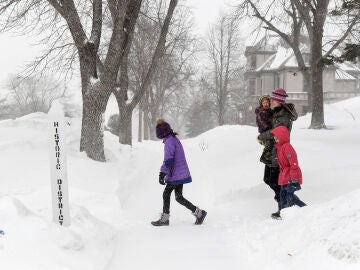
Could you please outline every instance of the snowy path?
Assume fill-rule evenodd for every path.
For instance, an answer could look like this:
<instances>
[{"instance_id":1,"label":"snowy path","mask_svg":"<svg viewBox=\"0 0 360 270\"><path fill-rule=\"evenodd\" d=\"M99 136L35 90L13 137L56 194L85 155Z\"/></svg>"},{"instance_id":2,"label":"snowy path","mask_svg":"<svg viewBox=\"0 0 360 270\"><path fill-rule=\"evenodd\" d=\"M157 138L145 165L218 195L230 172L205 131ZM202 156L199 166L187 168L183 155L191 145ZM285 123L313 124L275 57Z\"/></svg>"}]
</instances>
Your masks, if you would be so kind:
<instances>
[{"instance_id":1,"label":"snowy path","mask_svg":"<svg viewBox=\"0 0 360 270\"><path fill-rule=\"evenodd\" d=\"M228 269L274 269L278 270L291 268L292 269L358 269L360 260L360 206L351 206L344 203L344 199L340 199L333 202L302 208L292 208L283 212L284 220L280 221L273 220L267 215L272 207L267 200L247 199L211 209L205 223L201 226L192 225L193 218L185 213L177 212L169 227L152 227L149 223L150 217L146 219L135 216L120 228L113 255L104 270L125 269L129 270L148 269L205 269L209 270ZM359 197L360 191L351 195L354 200ZM341 227L343 233L334 233ZM355 227L358 234L353 235Z\"/></svg>"},{"instance_id":2,"label":"snowy path","mask_svg":"<svg viewBox=\"0 0 360 270\"><path fill-rule=\"evenodd\" d=\"M239 253L240 249L247 243L242 243L241 236L241 228L248 225L249 217L243 218L238 214L230 214L235 210L220 212L215 212L211 208L204 224L200 226L193 225L194 219L186 209L177 209L171 218L171 222L169 227L153 227L150 223L151 217L141 218L130 221L121 228L118 237L118 243L111 260L105 270L125 269L129 270L136 269L166 269L170 268L175 270L196 268L201 269L239 269L239 267L244 265L247 253L243 254ZM255 219L250 222L257 222Z\"/></svg>"}]
</instances>

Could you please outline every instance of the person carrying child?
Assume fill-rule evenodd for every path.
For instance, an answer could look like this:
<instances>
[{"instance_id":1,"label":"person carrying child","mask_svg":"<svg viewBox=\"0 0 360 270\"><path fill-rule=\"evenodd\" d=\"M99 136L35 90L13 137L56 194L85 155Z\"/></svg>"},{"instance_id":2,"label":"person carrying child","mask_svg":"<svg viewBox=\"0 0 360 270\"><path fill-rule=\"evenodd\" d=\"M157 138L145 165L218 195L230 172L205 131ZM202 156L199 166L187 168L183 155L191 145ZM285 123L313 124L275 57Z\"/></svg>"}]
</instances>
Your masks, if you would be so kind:
<instances>
[{"instance_id":1,"label":"person carrying child","mask_svg":"<svg viewBox=\"0 0 360 270\"><path fill-rule=\"evenodd\" d=\"M286 97L288 96L285 90L281 88L277 88L277 89L270 93L270 97L272 110L272 116L271 118L272 128L275 128L279 126L286 126L290 132L292 128L292 123L297 119L298 115L295 108L295 105L291 103L286 103ZM271 154L271 163L265 164L265 167L263 181L273 190L275 194L274 198L277 203L277 213L280 209L280 187L278 184L279 166L276 157L276 147L272 147ZM271 134L271 129L258 134L258 138L259 142L265 142L271 140L273 140L273 136Z\"/></svg>"},{"instance_id":2,"label":"person carrying child","mask_svg":"<svg viewBox=\"0 0 360 270\"><path fill-rule=\"evenodd\" d=\"M281 218L280 213L281 209L294 205L302 207L307 205L293 193L301 189L302 179L302 173L300 168L298 164L297 154L296 152L290 143L290 133L287 127L283 126L278 126L271 131L272 136L273 135L277 152L277 160L279 165L280 171L278 179L278 183L280 187L280 208L278 212L271 214L272 218L279 219Z\"/></svg>"},{"instance_id":3,"label":"person carrying child","mask_svg":"<svg viewBox=\"0 0 360 270\"><path fill-rule=\"evenodd\" d=\"M185 156L184 150L180 141L177 137L177 133L173 132L169 124L163 119L158 119L156 127L156 135L158 138L163 140L164 146L164 160L160 169L159 182L162 185L166 185L163 194L163 212L159 220L151 222L152 225L157 226L169 226L170 208L170 199L172 191L175 190L175 198L177 202L189 209L196 218L195 224L198 225L202 224L207 214L207 212L195 206L189 201L183 197L183 185L192 182L192 180Z\"/></svg>"}]
</instances>

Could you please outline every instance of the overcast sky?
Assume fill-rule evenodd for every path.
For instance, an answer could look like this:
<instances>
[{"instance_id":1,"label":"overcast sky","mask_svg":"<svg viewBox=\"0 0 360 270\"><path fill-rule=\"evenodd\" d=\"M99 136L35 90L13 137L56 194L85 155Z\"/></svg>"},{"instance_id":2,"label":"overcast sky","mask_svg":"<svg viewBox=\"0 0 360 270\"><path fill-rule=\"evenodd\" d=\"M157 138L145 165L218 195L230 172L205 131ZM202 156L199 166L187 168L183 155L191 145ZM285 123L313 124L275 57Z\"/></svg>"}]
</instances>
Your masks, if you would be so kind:
<instances>
[{"instance_id":1,"label":"overcast sky","mask_svg":"<svg viewBox=\"0 0 360 270\"><path fill-rule=\"evenodd\" d=\"M29 62L35 58L40 51L40 48L32 45L33 41L30 38L17 36L13 34L5 33L0 33L0 89L3 89L6 83L9 74L16 74ZM182 2L193 10L194 18L194 31L200 35L205 35L210 23L214 22L219 14L228 7L229 3L234 2L234 0L186 0Z\"/></svg>"},{"instance_id":2,"label":"overcast sky","mask_svg":"<svg viewBox=\"0 0 360 270\"><path fill-rule=\"evenodd\" d=\"M231 4L237 2L234 0L186 0L185 3L187 5L192 9L194 16L194 30L202 34L206 33L210 23L214 22L221 12L225 11L229 8Z\"/></svg>"},{"instance_id":3,"label":"overcast sky","mask_svg":"<svg viewBox=\"0 0 360 270\"><path fill-rule=\"evenodd\" d=\"M10 73L16 74L20 70L22 66L24 66L35 57L36 53L39 49L31 45L31 40L28 38L17 36L7 33L1 33L0 36L0 81L1 89Z\"/></svg>"}]
</instances>

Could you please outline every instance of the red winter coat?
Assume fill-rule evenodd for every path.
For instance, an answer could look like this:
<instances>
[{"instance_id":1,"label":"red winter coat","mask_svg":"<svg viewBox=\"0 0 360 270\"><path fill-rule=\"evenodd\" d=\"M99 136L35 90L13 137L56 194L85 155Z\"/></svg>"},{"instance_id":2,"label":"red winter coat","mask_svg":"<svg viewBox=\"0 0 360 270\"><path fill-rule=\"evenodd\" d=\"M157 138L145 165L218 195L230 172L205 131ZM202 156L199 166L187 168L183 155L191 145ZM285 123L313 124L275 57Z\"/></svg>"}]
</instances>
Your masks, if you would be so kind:
<instances>
[{"instance_id":1,"label":"red winter coat","mask_svg":"<svg viewBox=\"0 0 360 270\"><path fill-rule=\"evenodd\" d=\"M302 175L301 170L298 164L297 155L294 149L289 142L290 138L290 134L286 126L278 126L270 132L279 139L279 142L275 145L277 150L277 160L280 168L280 172L278 180L278 185L284 185L289 184L290 179L297 180L302 185Z\"/></svg>"}]
</instances>

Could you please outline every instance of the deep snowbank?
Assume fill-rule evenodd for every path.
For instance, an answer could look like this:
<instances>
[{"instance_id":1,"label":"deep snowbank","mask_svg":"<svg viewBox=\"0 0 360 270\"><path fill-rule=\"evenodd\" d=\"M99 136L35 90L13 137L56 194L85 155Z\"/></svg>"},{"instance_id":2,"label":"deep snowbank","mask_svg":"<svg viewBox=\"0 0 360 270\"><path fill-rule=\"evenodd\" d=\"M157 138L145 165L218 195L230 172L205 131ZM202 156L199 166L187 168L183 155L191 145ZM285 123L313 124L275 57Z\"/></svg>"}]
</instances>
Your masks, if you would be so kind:
<instances>
[{"instance_id":1,"label":"deep snowbank","mask_svg":"<svg viewBox=\"0 0 360 270\"><path fill-rule=\"evenodd\" d=\"M204 226L193 226L194 217L172 199L170 227L166 228L153 228L148 223L156 218L162 207L162 187L158 183L157 177L162 158L163 145L160 141L152 142L134 143L133 147L119 145L115 136L105 132L105 150L108 162L104 163L94 162L78 151L80 128L79 120L70 119L67 134L68 156L68 171L72 225L68 228L60 228L51 222L50 180L47 123L47 116L39 112L14 120L0 121L0 226L6 233L0 240L0 269L85 269L169 269L197 268L202 269L315 269L358 269L360 265L360 161L358 157L360 146L360 97L325 106L327 130L309 130L310 115L302 117L293 124L292 143L297 151L304 178L303 189L297 194L310 206L283 210L283 221L273 221L268 215L276 208L270 190L262 182L263 166L258 160L262 149L256 140L257 128L245 126L225 126L216 128L192 139L182 140L194 182L184 187L184 196L209 211Z\"/></svg>"}]
</instances>

